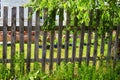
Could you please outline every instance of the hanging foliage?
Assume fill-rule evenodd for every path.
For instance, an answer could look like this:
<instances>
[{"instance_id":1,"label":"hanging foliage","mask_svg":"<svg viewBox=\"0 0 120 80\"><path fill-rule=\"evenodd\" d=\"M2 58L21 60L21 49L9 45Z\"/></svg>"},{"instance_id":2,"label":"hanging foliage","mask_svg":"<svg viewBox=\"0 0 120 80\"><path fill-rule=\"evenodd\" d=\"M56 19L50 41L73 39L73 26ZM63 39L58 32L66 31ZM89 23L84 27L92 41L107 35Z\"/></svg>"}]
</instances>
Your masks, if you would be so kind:
<instances>
[{"instance_id":1,"label":"hanging foliage","mask_svg":"<svg viewBox=\"0 0 120 80\"><path fill-rule=\"evenodd\" d=\"M100 21L99 30L102 31L106 31L110 29L112 29L110 28L114 26L112 25L119 25L120 21L120 1L118 0L30 0L30 2L25 6L30 7L32 7L34 11L40 10L44 10L42 9L47 8L48 10L48 16L47 21L52 21L47 23L54 23L51 25L49 24L49 28L54 26L51 26L54 25L55 25L53 20L54 20L52 15L55 15L53 14L54 10L58 10L56 14L59 14L59 9L63 8L64 10L68 10L71 14L71 23L74 23L74 16L76 13L76 17L77 15L79 25L83 23L84 22L87 24L85 25L89 25L90 17L89 18L89 13L92 9L94 15L93 18L92 26L95 26L96 10L97 9L101 10L100 11ZM41 15L44 13L41 11L40 15Z\"/></svg>"}]
</instances>

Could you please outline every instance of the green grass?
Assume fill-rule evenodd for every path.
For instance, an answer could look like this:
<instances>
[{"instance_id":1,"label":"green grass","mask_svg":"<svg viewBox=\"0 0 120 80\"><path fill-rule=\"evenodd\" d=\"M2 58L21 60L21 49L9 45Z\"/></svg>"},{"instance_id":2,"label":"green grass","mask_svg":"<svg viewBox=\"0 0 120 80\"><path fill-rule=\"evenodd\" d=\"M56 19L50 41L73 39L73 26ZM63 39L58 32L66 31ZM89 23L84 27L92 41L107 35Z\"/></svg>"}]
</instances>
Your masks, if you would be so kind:
<instances>
[{"instance_id":1,"label":"green grass","mask_svg":"<svg viewBox=\"0 0 120 80\"><path fill-rule=\"evenodd\" d=\"M39 64L40 63L33 63L33 66L34 64L36 68L33 70L32 70L28 73L24 73L24 74L19 70L19 66L16 67L14 75L10 73L10 71L8 67L7 69L4 65L0 65L0 79L5 80L9 80L7 79L12 80L10 79L14 80L12 79L23 80L40 80L38 79L43 80L119 80L120 78L120 65L116 65L118 66L113 70L112 66L108 65L110 66L107 67L103 65L98 68L97 68L94 66L85 66L87 65L83 62L80 68L78 65L78 63L73 64L73 63L70 62L66 64L67 63L62 62L60 66L56 66L56 69L50 74L49 72L47 73L42 72L41 67ZM19 65L19 63L14 63L17 65Z\"/></svg>"}]
</instances>

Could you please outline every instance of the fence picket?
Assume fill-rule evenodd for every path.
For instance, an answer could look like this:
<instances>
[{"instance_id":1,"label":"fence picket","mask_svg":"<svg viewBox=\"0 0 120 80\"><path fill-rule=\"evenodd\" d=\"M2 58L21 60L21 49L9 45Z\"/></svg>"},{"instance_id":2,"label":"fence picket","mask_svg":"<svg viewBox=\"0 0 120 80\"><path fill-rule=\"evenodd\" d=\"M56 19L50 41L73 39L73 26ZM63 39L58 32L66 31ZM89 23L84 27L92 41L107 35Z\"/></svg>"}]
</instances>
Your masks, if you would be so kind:
<instances>
[{"instance_id":1,"label":"fence picket","mask_svg":"<svg viewBox=\"0 0 120 80\"><path fill-rule=\"evenodd\" d=\"M14 48L16 48L15 44L16 38L16 7L13 7L12 10L12 18L11 22L12 20L11 27L12 25L11 29L11 33L12 31L11 36L11 60L12 58L11 65L11 73L15 74L14 73L14 69L15 67L14 63L15 53L16 49Z\"/></svg>"},{"instance_id":2,"label":"fence picket","mask_svg":"<svg viewBox=\"0 0 120 80\"><path fill-rule=\"evenodd\" d=\"M46 41L47 35L47 31L44 31L43 34L43 38L42 51L42 71L45 72L45 68L46 58Z\"/></svg>"},{"instance_id":3,"label":"fence picket","mask_svg":"<svg viewBox=\"0 0 120 80\"><path fill-rule=\"evenodd\" d=\"M20 53L24 53L24 8L23 7L19 7L19 21L20 25L19 30L20 28Z\"/></svg>"},{"instance_id":4,"label":"fence picket","mask_svg":"<svg viewBox=\"0 0 120 80\"><path fill-rule=\"evenodd\" d=\"M49 70L50 72L53 68L53 60L54 50L53 52L54 48L54 41L55 31L53 31L55 30L51 31L50 44L50 61Z\"/></svg>"},{"instance_id":5,"label":"fence picket","mask_svg":"<svg viewBox=\"0 0 120 80\"><path fill-rule=\"evenodd\" d=\"M42 51L42 71L45 72L45 68L46 58L46 47L47 39L46 41L47 35L47 31L43 31L43 38ZM46 18L47 20L48 15L47 11L48 13L48 9L45 8L44 11L44 17L43 17L45 22Z\"/></svg>"},{"instance_id":6,"label":"fence picket","mask_svg":"<svg viewBox=\"0 0 120 80\"><path fill-rule=\"evenodd\" d=\"M50 63L49 68L50 74L53 68L53 57L54 53L53 55L54 51L54 38L56 37L55 34L55 30L53 30L55 29L51 30L50 43ZM51 14L53 20L53 24L55 21L56 11L58 10L53 10L52 12L52 16ZM54 26L55 26L55 25L54 24Z\"/></svg>"},{"instance_id":7,"label":"fence picket","mask_svg":"<svg viewBox=\"0 0 120 80\"><path fill-rule=\"evenodd\" d=\"M82 23L81 34L80 35L80 39L79 52L79 67L81 65L83 52L84 41L84 37L85 27L85 23Z\"/></svg>"},{"instance_id":8,"label":"fence picket","mask_svg":"<svg viewBox=\"0 0 120 80\"><path fill-rule=\"evenodd\" d=\"M38 61L38 57L39 49L39 41L40 29L40 19L39 15L40 11L37 11L36 14L36 21L35 34L35 43L34 56L35 61L39 62Z\"/></svg>"},{"instance_id":9,"label":"fence picket","mask_svg":"<svg viewBox=\"0 0 120 80\"><path fill-rule=\"evenodd\" d=\"M102 58L104 55L105 43L105 33L102 33L101 38L100 50L100 54ZM99 66L103 65L102 64L102 60L100 60Z\"/></svg>"},{"instance_id":10,"label":"fence picket","mask_svg":"<svg viewBox=\"0 0 120 80\"><path fill-rule=\"evenodd\" d=\"M88 37L87 49L86 58L86 63L89 67L89 60L91 47L91 31L92 19L92 9L90 12L90 20L89 24Z\"/></svg>"},{"instance_id":11,"label":"fence picket","mask_svg":"<svg viewBox=\"0 0 120 80\"><path fill-rule=\"evenodd\" d=\"M112 29L109 34L107 35L109 35L108 48L106 59L107 66L108 64L109 66L110 57L111 53L111 49L112 45L111 47L112 43Z\"/></svg>"},{"instance_id":12,"label":"fence picket","mask_svg":"<svg viewBox=\"0 0 120 80\"><path fill-rule=\"evenodd\" d=\"M70 32L71 31L67 30L66 31L65 37L66 35L65 40L65 62L67 63L68 62L68 58L69 46L69 38ZM68 9L67 12L66 17L67 15L66 25L68 25L69 27L70 23L70 11Z\"/></svg>"},{"instance_id":13,"label":"fence picket","mask_svg":"<svg viewBox=\"0 0 120 80\"><path fill-rule=\"evenodd\" d=\"M58 47L57 60L57 64L60 65L61 59L60 60L61 56L61 52L62 42L62 32L63 20L63 9L60 9L60 13L59 17L60 15L59 20L59 26L58 39L58 46L56 47Z\"/></svg>"},{"instance_id":14,"label":"fence picket","mask_svg":"<svg viewBox=\"0 0 120 80\"><path fill-rule=\"evenodd\" d=\"M100 52L103 56L104 54L104 50L105 44L104 40L105 42L105 34L102 34L101 39L101 47Z\"/></svg>"},{"instance_id":15,"label":"fence picket","mask_svg":"<svg viewBox=\"0 0 120 80\"><path fill-rule=\"evenodd\" d=\"M29 15L28 24L28 29L27 27L28 32L28 36L27 49L27 59L26 72L28 73L30 70L30 65L31 53L31 37L32 25L32 17L30 17L32 10L32 8L30 6L28 9L28 17Z\"/></svg>"},{"instance_id":16,"label":"fence picket","mask_svg":"<svg viewBox=\"0 0 120 80\"><path fill-rule=\"evenodd\" d=\"M2 52L3 58L3 64L7 65L6 64L7 52L7 33L8 19L8 7L4 7L4 11L3 15L4 13L3 22L3 54Z\"/></svg>"},{"instance_id":17,"label":"fence picket","mask_svg":"<svg viewBox=\"0 0 120 80\"><path fill-rule=\"evenodd\" d=\"M94 43L94 47L93 60L93 64L95 67L96 63L97 52L98 46L98 38L97 29L99 26L100 20L99 22L100 18L100 11L98 10L96 10L96 15L97 13L96 17L96 21L95 34Z\"/></svg>"},{"instance_id":18,"label":"fence picket","mask_svg":"<svg viewBox=\"0 0 120 80\"><path fill-rule=\"evenodd\" d=\"M19 26L20 25L19 29L20 31L20 35L17 35L21 37L19 38L20 44L20 57L21 55L24 59L24 8L23 7L19 7L19 24L20 22ZM20 66L20 70L23 74L24 72L24 62L21 62Z\"/></svg>"},{"instance_id":19,"label":"fence picket","mask_svg":"<svg viewBox=\"0 0 120 80\"><path fill-rule=\"evenodd\" d=\"M116 65L117 54L118 50L117 52L118 48L119 38L120 28L120 24L117 28L115 41L114 48L115 46L114 53L113 66L114 70Z\"/></svg>"},{"instance_id":20,"label":"fence picket","mask_svg":"<svg viewBox=\"0 0 120 80\"><path fill-rule=\"evenodd\" d=\"M74 63L75 62L76 50L76 46L77 34L77 29L75 28L74 32L73 33L73 41L72 46L73 44L72 49L72 62ZM74 21L74 27L76 27L78 26L78 20L75 14Z\"/></svg>"}]
</instances>

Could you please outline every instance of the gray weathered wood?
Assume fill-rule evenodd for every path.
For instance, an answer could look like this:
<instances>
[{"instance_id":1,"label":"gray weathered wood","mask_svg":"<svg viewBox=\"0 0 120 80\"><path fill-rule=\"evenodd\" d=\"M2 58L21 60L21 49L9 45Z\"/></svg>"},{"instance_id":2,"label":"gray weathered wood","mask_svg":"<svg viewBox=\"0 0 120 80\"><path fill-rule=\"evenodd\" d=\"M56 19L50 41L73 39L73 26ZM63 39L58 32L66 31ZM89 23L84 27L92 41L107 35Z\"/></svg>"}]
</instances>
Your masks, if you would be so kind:
<instances>
[{"instance_id":1,"label":"gray weathered wood","mask_svg":"<svg viewBox=\"0 0 120 80\"><path fill-rule=\"evenodd\" d=\"M39 51L39 41L40 29L40 19L39 15L40 11L37 11L36 14L37 18L36 16L36 21L35 34L35 43L34 56L35 61L38 61Z\"/></svg>"},{"instance_id":2,"label":"gray weathered wood","mask_svg":"<svg viewBox=\"0 0 120 80\"><path fill-rule=\"evenodd\" d=\"M52 31L51 31L50 44L50 61L49 70L51 71L53 68L53 61L54 49L54 38L55 34L54 36L55 32L54 30Z\"/></svg>"},{"instance_id":3,"label":"gray weathered wood","mask_svg":"<svg viewBox=\"0 0 120 80\"><path fill-rule=\"evenodd\" d=\"M69 38L70 32L71 31L67 30L66 31L65 37L66 35L65 40L65 60L66 64L68 61L68 57L69 53L68 55L69 51Z\"/></svg>"},{"instance_id":4,"label":"gray weathered wood","mask_svg":"<svg viewBox=\"0 0 120 80\"><path fill-rule=\"evenodd\" d=\"M79 52L79 65L81 65L83 52L84 41L84 37L85 27L85 23L82 23L82 25L80 37L80 41Z\"/></svg>"},{"instance_id":5,"label":"gray weathered wood","mask_svg":"<svg viewBox=\"0 0 120 80\"><path fill-rule=\"evenodd\" d=\"M99 27L100 19L100 12L97 8L96 13L97 13L96 18L96 24L95 31L94 44L94 49L93 58L94 56L93 60L93 64L95 67L96 63L97 54L98 44L98 34L97 30L98 32L97 28Z\"/></svg>"},{"instance_id":6,"label":"gray weathered wood","mask_svg":"<svg viewBox=\"0 0 120 80\"><path fill-rule=\"evenodd\" d=\"M87 47L86 60L86 64L89 65L89 60L91 47L91 28L88 32L88 37L87 41L88 39Z\"/></svg>"},{"instance_id":7,"label":"gray weathered wood","mask_svg":"<svg viewBox=\"0 0 120 80\"><path fill-rule=\"evenodd\" d=\"M67 63L68 62L68 58L69 46L69 38L70 32L71 31L67 30L66 31L65 37L66 35L65 44L65 62ZM68 9L67 11L66 18L67 16L66 25L68 25L69 27L70 23L70 11Z\"/></svg>"},{"instance_id":8,"label":"gray weathered wood","mask_svg":"<svg viewBox=\"0 0 120 80\"><path fill-rule=\"evenodd\" d=\"M100 54L102 58L104 55L105 42L105 33L102 33L101 38L100 50ZM99 64L100 67L102 64L102 59Z\"/></svg>"},{"instance_id":9,"label":"gray weathered wood","mask_svg":"<svg viewBox=\"0 0 120 80\"><path fill-rule=\"evenodd\" d=\"M73 33L73 41L72 46L73 44L72 49L72 62L74 63L75 62L76 50L76 46L77 34L77 29L75 28L74 32ZM74 27L76 27L78 26L78 19L75 13L74 22Z\"/></svg>"},{"instance_id":10,"label":"gray weathered wood","mask_svg":"<svg viewBox=\"0 0 120 80\"><path fill-rule=\"evenodd\" d=\"M19 37L20 43L20 56L24 57L24 8L23 7L19 7L19 23L20 27L19 25L20 35L20 39ZM20 69L23 74L24 71L24 63L23 61L20 65Z\"/></svg>"},{"instance_id":11,"label":"gray weathered wood","mask_svg":"<svg viewBox=\"0 0 120 80\"><path fill-rule=\"evenodd\" d=\"M115 46L114 53L113 66L114 70L116 66L117 53L119 40L120 27L120 24L117 28L115 41L114 48Z\"/></svg>"},{"instance_id":12,"label":"gray weathered wood","mask_svg":"<svg viewBox=\"0 0 120 80\"><path fill-rule=\"evenodd\" d=\"M20 53L24 53L24 8L23 7L19 7L19 21L20 27L19 25L20 33Z\"/></svg>"},{"instance_id":13,"label":"gray weathered wood","mask_svg":"<svg viewBox=\"0 0 120 80\"><path fill-rule=\"evenodd\" d=\"M77 32L76 30L73 34L73 38L72 47L72 62L74 63L75 62L76 50L76 42L77 36Z\"/></svg>"},{"instance_id":14,"label":"gray weathered wood","mask_svg":"<svg viewBox=\"0 0 120 80\"><path fill-rule=\"evenodd\" d=\"M63 9L60 9L60 13L59 17L60 15L59 20L59 25L58 38L58 47L57 45L58 51L57 55L58 61L57 59L57 64L60 65L61 52L62 42L62 32L63 20Z\"/></svg>"},{"instance_id":15,"label":"gray weathered wood","mask_svg":"<svg viewBox=\"0 0 120 80\"><path fill-rule=\"evenodd\" d=\"M107 52L106 61L107 64L105 65L109 65L110 57L111 53L111 49L112 45L111 47L112 43L112 29L109 34L107 35L109 35L108 48Z\"/></svg>"},{"instance_id":16,"label":"gray weathered wood","mask_svg":"<svg viewBox=\"0 0 120 80\"><path fill-rule=\"evenodd\" d=\"M11 60L12 58L11 67L11 71L14 75L14 67L15 69L14 60L16 48L15 44L16 36L16 7L13 7L12 10L12 15L11 26L12 24L11 32L12 30L11 37Z\"/></svg>"},{"instance_id":17,"label":"gray weathered wood","mask_svg":"<svg viewBox=\"0 0 120 80\"><path fill-rule=\"evenodd\" d=\"M103 55L104 55L104 51L105 41L104 43L105 39L105 34L103 33L101 37L101 41L100 54Z\"/></svg>"},{"instance_id":18,"label":"gray weathered wood","mask_svg":"<svg viewBox=\"0 0 120 80\"><path fill-rule=\"evenodd\" d=\"M3 58L3 64L6 64L7 52L7 33L8 19L8 7L4 7L4 11L3 16L4 14L3 19L3 54L2 52Z\"/></svg>"},{"instance_id":19,"label":"gray weathered wood","mask_svg":"<svg viewBox=\"0 0 120 80\"><path fill-rule=\"evenodd\" d=\"M42 51L42 71L45 72L45 68L46 58L46 44L47 40L46 42L47 35L47 31L44 31L43 34L43 38Z\"/></svg>"},{"instance_id":20,"label":"gray weathered wood","mask_svg":"<svg viewBox=\"0 0 120 80\"><path fill-rule=\"evenodd\" d=\"M30 65L31 61L30 63L31 55L31 38L32 24L32 17L29 17L28 20L28 29L27 27L28 32L28 36L27 49L27 59L26 70L27 74L30 70ZM28 16L30 16L32 11L32 8L30 6L28 9Z\"/></svg>"},{"instance_id":21,"label":"gray weathered wood","mask_svg":"<svg viewBox=\"0 0 120 80\"><path fill-rule=\"evenodd\" d=\"M47 31L43 31L43 37L42 50L42 71L45 72L45 68L46 58L46 46L47 40L46 42L47 35ZM47 11L48 13L48 9L44 8L46 9L42 9L44 10L44 18L43 16L45 22L46 18L47 20L48 15Z\"/></svg>"},{"instance_id":22,"label":"gray weathered wood","mask_svg":"<svg viewBox=\"0 0 120 80\"><path fill-rule=\"evenodd\" d=\"M55 34L55 30L53 30L55 29L51 30L50 43L50 63L49 68L50 74L53 69L53 62L54 50L54 42ZM51 16L53 20L52 22L55 23L56 11L58 10L54 9L56 10L53 10Z\"/></svg>"},{"instance_id":23,"label":"gray weathered wood","mask_svg":"<svg viewBox=\"0 0 120 80\"><path fill-rule=\"evenodd\" d=\"M91 48L91 32L92 20L92 14L93 10L91 10L90 13L90 20L89 24L88 37L87 49L86 58L86 64L89 65L89 60Z\"/></svg>"}]
</instances>

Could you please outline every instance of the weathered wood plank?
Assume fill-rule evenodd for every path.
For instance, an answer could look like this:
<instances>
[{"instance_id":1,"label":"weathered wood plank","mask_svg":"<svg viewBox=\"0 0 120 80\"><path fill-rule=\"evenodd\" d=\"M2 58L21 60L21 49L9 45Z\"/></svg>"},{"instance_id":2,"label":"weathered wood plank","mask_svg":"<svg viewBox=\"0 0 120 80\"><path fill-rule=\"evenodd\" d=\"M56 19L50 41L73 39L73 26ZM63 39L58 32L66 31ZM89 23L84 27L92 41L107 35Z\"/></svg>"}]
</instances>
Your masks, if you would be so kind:
<instances>
[{"instance_id":1,"label":"weathered wood plank","mask_svg":"<svg viewBox=\"0 0 120 80\"><path fill-rule=\"evenodd\" d=\"M103 33L101 37L101 44L100 51L101 55L104 55L104 51L105 43L105 33Z\"/></svg>"},{"instance_id":2,"label":"weathered wood plank","mask_svg":"<svg viewBox=\"0 0 120 80\"><path fill-rule=\"evenodd\" d=\"M65 40L65 62L67 63L68 62L68 58L69 54L68 55L69 51L69 39L70 31L68 30L66 30L65 37L66 35Z\"/></svg>"},{"instance_id":3,"label":"weathered wood plank","mask_svg":"<svg viewBox=\"0 0 120 80\"><path fill-rule=\"evenodd\" d=\"M80 35L80 39L79 52L79 67L81 65L83 52L84 41L84 37L85 27L85 23L82 23L81 34Z\"/></svg>"},{"instance_id":4,"label":"weathered wood plank","mask_svg":"<svg viewBox=\"0 0 120 80\"><path fill-rule=\"evenodd\" d=\"M50 55L49 59L50 57L50 63L49 68L50 74L53 69L53 62L54 50L54 38L56 37L55 34L55 30L53 30L55 29L51 30L50 43ZM51 16L53 20L52 22L55 23L55 19L56 13L57 10L53 10Z\"/></svg>"},{"instance_id":5,"label":"weathered wood plank","mask_svg":"<svg viewBox=\"0 0 120 80\"><path fill-rule=\"evenodd\" d=\"M89 60L91 47L91 28L88 32L88 37L87 41L88 39L87 47L86 60L86 64L89 65Z\"/></svg>"},{"instance_id":6,"label":"weathered wood plank","mask_svg":"<svg viewBox=\"0 0 120 80\"><path fill-rule=\"evenodd\" d=\"M27 74L30 70L30 65L31 61L30 63L31 55L31 38L32 24L32 17L29 17L28 22L28 29L27 27L28 32L28 36L27 49L27 57L26 70ZM28 9L28 16L30 16L32 11L32 8L30 6Z\"/></svg>"},{"instance_id":7,"label":"weathered wood plank","mask_svg":"<svg viewBox=\"0 0 120 80\"><path fill-rule=\"evenodd\" d=\"M17 35L21 37L19 38L20 40L20 55L24 60L24 8L23 7L19 7L19 24L20 26L19 27L20 35ZM20 69L21 73L24 73L24 61L20 63Z\"/></svg>"},{"instance_id":8,"label":"weathered wood plank","mask_svg":"<svg viewBox=\"0 0 120 80\"><path fill-rule=\"evenodd\" d=\"M45 72L45 68L46 58L46 46L47 40L46 42L47 35L47 31L44 31L43 34L43 38L42 51L42 71Z\"/></svg>"},{"instance_id":9,"label":"weathered wood plank","mask_svg":"<svg viewBox=\"0 0 120 80\"><path fill-rule=\"evenodd\" d=\"M77 36L77 32L76 30L73 34L73 38L72 47L72 62L74 63L75 62L76 50L76 42Z\"/></svg>"},{"instance_id":10,"label":"weathered wood plank","mask_svg":"<svg viewBox=\"0 0 120 80\"><path fill-rule=\"evenodd\" d=\"M14 73L15 64L14 66L14 60L16 49L15 43L16 39L16 7L13 7L12 10L12 17L11 24L12 28L11 26L11 33L12 31L11 36L11 60L12 58L11 67L11 73L15 74Z\"/></svg>"},{"instance_id":11,"label":"weathered wood plank","mask_svg":"<svg viewBox=\"0 0 120 80\"><path fill-rule=\"evenodd\" d=\"M112 29L108 35L109 37L108 46L106 59L106 65L109 65L109 63L111 56L110 57L111 53L111 49L112 45L111 47L112 43Z\"/></svg>"},{"instance_id":12,"label":"weathered wood plank","mask_svg":"<svg viewBox=\"0 0 120 80\"><path fill-rule=\"evenodd\" d=\"M53 31L55 30L51 31L50 44L50 61L49 70L51 71L53 68L53 61L54 49L54 41L55 31Z\"/></svg>"},{"instance_id":13,"label":"weathered wood plank","mask_svg":"<svg viewBox=\"0 0 120 80\"><path fill-rule=\"evenodd\" d=\"M71 31L67 30L66 31L65 37L66 35L65 40L65 62L67 63L68 62L68 58L69 46L69 38L70 32ZM70 25L70 11L68 9L67 11L66 18L67 16L66 25L70 26L68 25Z\"/></svg>"},{"instance_id":14,"label":"weathered wood plank","mask_svg":"<svg viewBox=\"0 0 120 80\"><path fill-rule=\"evenodd\" d=\"M95 67L96 63L97 54L98 44L98 34L97 30L98 32L97 28L99 27L100 19L100 12L97 8L96 12L97 16L96 14L96 24L95 31L94 44L94 49L93 58L94 56L93 64Z\"/></svg>"},{"instance_id":15,"label":"weathered wood plank","mask_svg":"<svg viewBox=\"0 0 120 80\"><path fill-rule=\"evenodd\" d=\"M61 52L62 42L62 32L63 20L63 9L60 9L60 13L59 17L60 15L59 20L59 24L58 37L58 44L57 48L58 48L57 56L58 60L57 59L57 64L60 65Z\"/></svg>"},{"instance_id":16,"label":"weathered wood plank","mask_svg":"<svg viewBox=\"0 0 120 80\"><path fill-rule=\"evenodd\" d=\"M3 19L3 54L2 52L3 60L3 64L7 65L6 64L7 52L7 34L8 20L8 7L4 7L4 11L3 16L4 14Z\"/></svg>"},{"instance_id":17,"label":"weathered wood plank","mask_svg":"<svg viewBox=\"0 0 120 80\"><path fill-rule=\"evenodd\" d=\"M90 20L89 24L88 37L87 49L86 58L86 63L88 67L89 64L89 60L91 47L91 30L92 20L93 12L92 14L93 11L91 9L90 14Z\"/></svg>"},{"instance_id":18,"label":"weathered wood plank","mask_svg":"<svg viewBox=\"0 0 120 80\"><path fill-rule=\"evenodd\" d=\"M114 53L113 66L114 70L116 66L117 54L118 48L119 38L120 28L120 24L117 28L115 41L114 48L115 46Z\"/></svg>"},{"instance_id":19,"label":"weathered wood plank","mask_svg":"<svg viewBox=\"0 0 120 80\"><path fill-rule=\"evenodd\" d=\"M20 27L19 25L20 35L20 53L24 53L24 8L23 7L19 7L19 21Z\"/></svg>"},{"instance_id":20,"label":"weathered wood plank","mask_svg":"<svg viewBox=\"0 0 120 80\"><path fill-rule=\"evenodd\" d=\"M72 46L73 44L72 49L72 62L74 63L75 62L76 50L76 46L77 34L77 29L75 28L73 34L73 41ZM78 26L78 19L75 13L74 20L74 27L76 27Z\"/></svg>"},{"instance_id":21,"label":"weathered wood plank","mask_svg":"<svg viewBox=\"0 0 120 80\"><path fill-rule=\"evenodd\" d=\"M105 33L102 33L101 38L100 51L100 56L103 57L104 56L105 44ZM103 61L101 60L100 59L99 66L101 66Z\"/></svg>"},{"instance_id":22,"label":"weathered wood plank","mask_svg":"<svg viewBox=\"0 0 120 80\"><path fill-rule=\"evenodd\" d=\"M47 39L46 41L47 35L47 31L43 31L43 38L42 51L42 71L45 72L45 68L46 58L46 47ZM44 11L44 17L43 17L45 22L46 18L47 20L48 15L47 11L48 13L48 9L43 9Z\"/></svg>"},{"instance_id":23,"label":"weathered wood plank","mask_svg":"<svg viewBox=\"0 0 120 80\"><path fill-rule=\"evenodd\" d=\"M40 29L40 19L39 15L40 11L37 11L36 14L36 21L35 34L35 43L34 56L35 61L39 62L38 61L39 51L39 41Z\"/></svg>"}]
</instances>

